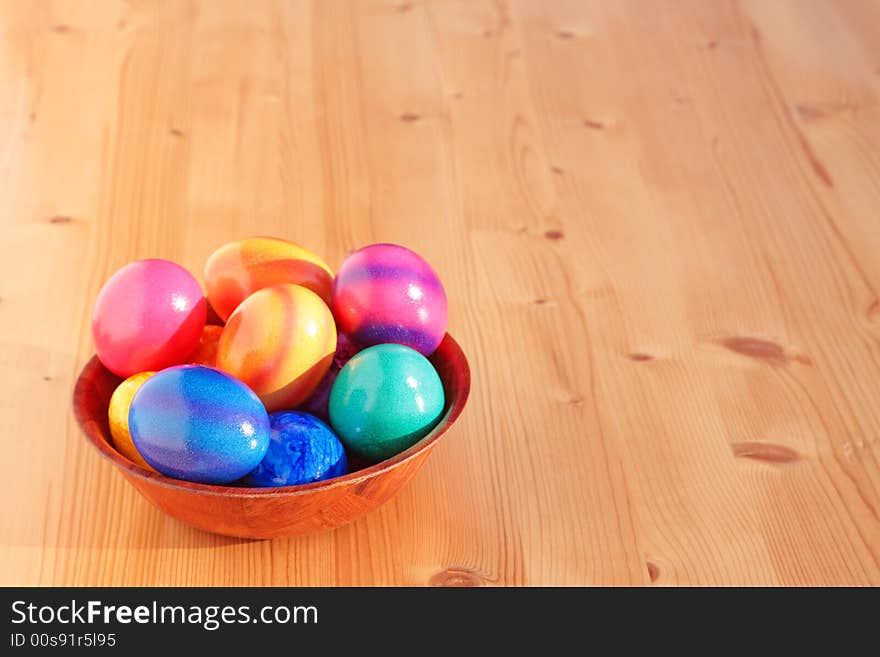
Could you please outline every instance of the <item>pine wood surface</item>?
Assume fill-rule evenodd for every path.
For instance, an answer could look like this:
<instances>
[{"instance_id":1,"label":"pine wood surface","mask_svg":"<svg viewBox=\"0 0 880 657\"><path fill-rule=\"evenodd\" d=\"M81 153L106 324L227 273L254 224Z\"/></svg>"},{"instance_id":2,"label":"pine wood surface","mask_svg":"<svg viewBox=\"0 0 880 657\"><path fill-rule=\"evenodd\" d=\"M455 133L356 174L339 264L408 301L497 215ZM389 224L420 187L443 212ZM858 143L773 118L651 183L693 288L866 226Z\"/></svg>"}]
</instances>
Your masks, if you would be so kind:
<instances>
[{"instance_id":1,"label":"pine wood surface","mask_svg":"<svg viewBox=\"0 0 880 657\"><path fill-rule=\"evenodd\" d=\"M1 1L0 6L0 454L0 585L471 585L880 584L880 4L876 0L374 1ZM411 483L386 505L348 527L296 539L244 541L198 532L156 510L85 441L70 411L74 380L93 352L89 323L92 303L104 279L128 261L148 256L174 259L199 275L209 253L225 242L254 234L279 235L313 249L336 268L350 249L378 240L407 244L436 265L450 297L450 329L468 356L473 376L469 406Z\"/></svg>"}]
</instances>

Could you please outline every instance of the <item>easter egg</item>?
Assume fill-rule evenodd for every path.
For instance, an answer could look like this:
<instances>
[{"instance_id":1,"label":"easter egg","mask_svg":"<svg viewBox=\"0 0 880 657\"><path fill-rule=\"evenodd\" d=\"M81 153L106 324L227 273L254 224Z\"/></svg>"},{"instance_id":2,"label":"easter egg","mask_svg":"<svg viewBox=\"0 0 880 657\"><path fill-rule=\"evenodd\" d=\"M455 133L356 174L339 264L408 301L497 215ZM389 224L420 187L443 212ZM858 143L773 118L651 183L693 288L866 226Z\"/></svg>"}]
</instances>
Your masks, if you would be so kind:
<instances>
[{"instance_id":1,"label":"easter egg","mask_svg":"<svg viewBox=\"0 0 880 657\"><path fill-rule=\"evenodd\" d=\"M215 251L207 261L204 274L208 299L220 318L225 321L242 301L257 290L278 284L288 283L301 285L315 292L329 305L333 275L330 269L323 260L313 253L297 245L281 239L265 237L255 237L224 245Z\"/></svg>"},{"instance_id":2,"label":"easter egg","mask_svg":"<svg viewBox=\"0 0 880 657\"><path fill-rule=\"evenodd\" d=\"M435 369L423 355L405 345L383 344L370 347L353 356L339 373L331 391L329 406L331 424L344 445L357 454L372 462L384 460L406 449L423 437L437 424L443 412L445 401L443 386Z\"/></svg>"},{"instance_id":3,"label":"easter egg","mask_svg":"<svg viewBox=\"0 0 880 657\"><path fill-rule=\"evenodd\" d=\"M145 371L157 371L184 361L198 343L206 319L206 303L199 285L189 272L175 263L160 259L148 259L130 263L116 272L104 285L97 297L92 318L92 330L98 358L110 370L123 378Z\"/></svg>"},{"instance_id":4,"label":"easter egg","mask_svg":"<svg viewBox=\"0 0 880 657\"><path fill-rule=\"evenodd\" d=\"M445 334L447 322L447 298L442 284L431 266L417 254L404 247L391 244L374 244L355 251L346 258L339 270L333 284L332 309L340 330L362 346L384 343L396 343L408 346L425 355L430 355L439 345Z\"/></svg>"},{"instance_id":5,"label":"easter egg","mask_svg":"<svg viewBox=\"0 0 880 657\"><path fill-rule=\"evenodd\" d=\"M283 409L291 409L305 401L318 385L328 370L335 352L337 339L334 319L328 307L316 293L299 285L283 284L260 289L244 300L232 314L223 330L218 346L217 367L249 385L260 398L270 412Z\"/></svg>"},{"instance_id":6,"label":"easter egg","mask_svg":"<svg viewBox=\"0 0 880 657\"><path fill-rule=\"evenodd\" d=\"M277 486L286 486L311 483L343 475L347 472L347 460L343 446L331 429L320 419L307 413L291 411L283 411L269 415L271 437L267 453L259 465L239 482L243 485L256 487Z\"/></svg>"},{"instance_id":7,"label":"easter egg","mask_svg":"<svg viewBox=\"0 0 880 657\"><path fill-rule=\"evenodd\" d=\"M328 408L330 392L337 376L342 367L358 352L358 348L343 334L339 333L337 337L337 348L327 373L314 391L299 409L316 416L325 422L329 422L329 412Z\"/></svg>"},{"instance_id":8,"label":"easter egg","mask_svg":"<svg viewBox=\"0 0 880 657\"><path fill-rule=\"evenodd\" d=\"M205 365L213 367L216 365L216 358L219 341L223 327L209 324L204 327L198 343L195 349L187 359L187 363Z\"/></svg>"},{"instance_id":9,"label":"easter egg","mask_svg":"<svg viewBox=\"0 0 880 657\"><path fill-rule=\"evenodd\" d=\"M143 372L131 376L121 383L112 394L109 404L108 412L109 426L113 443L117 450L131 461L149 470L154 470L143 458L134 446L129 429L129 412L132 400L135 394L146 380L153 376L155 372Z\"/></svg>"},{"instance_id":10,"label":"easter egg","mask_svg":"<svg viewBox=\"0 0 880 657\"><path fill-rule=\"evenodd\" d=\"M237 480L255 468L267 453L270 437L268 414L259 399L245 384L214 368L198 365L181 365L161 371L145 381L133 398L129 414L129 427L134 445L146 461L159 472L170 477L203 483L222 484Z\"/></svg>"}]
</instances>

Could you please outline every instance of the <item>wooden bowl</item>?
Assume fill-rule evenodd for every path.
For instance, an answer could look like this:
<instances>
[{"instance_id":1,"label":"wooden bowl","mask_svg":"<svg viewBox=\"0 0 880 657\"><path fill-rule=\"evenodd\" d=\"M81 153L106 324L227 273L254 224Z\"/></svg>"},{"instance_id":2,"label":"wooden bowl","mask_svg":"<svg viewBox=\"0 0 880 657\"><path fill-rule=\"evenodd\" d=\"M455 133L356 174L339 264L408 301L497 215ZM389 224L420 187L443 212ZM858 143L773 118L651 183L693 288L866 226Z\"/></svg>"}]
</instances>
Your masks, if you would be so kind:
<instances>
[{"instance_id":1,"label":"wooden bowl","mask_svg":"<svg viewBox=\"0 0 880 657\"><path fill-rule=\"evenodd\" d=\"M470 386L470 371L465 355L452 337L448 334L430 359L439 373L445 391L446 405L439 424L426 436L407 450L382 462L331 480L298 486L271 488L249 488L201 484L174 479L142 468L121 455L113 446L108 425L108 408L110 397L121 379L107 370L94 355L81 372L74 389L73 402L75 416L90 443L106 458L117 467L131 484L152 503L173 517L200 529L229 536L259 539L300 535L344 525L371 511L387 501L420 470L438 440L453 424L465 406Z\"/></svg>"}]
</instances>

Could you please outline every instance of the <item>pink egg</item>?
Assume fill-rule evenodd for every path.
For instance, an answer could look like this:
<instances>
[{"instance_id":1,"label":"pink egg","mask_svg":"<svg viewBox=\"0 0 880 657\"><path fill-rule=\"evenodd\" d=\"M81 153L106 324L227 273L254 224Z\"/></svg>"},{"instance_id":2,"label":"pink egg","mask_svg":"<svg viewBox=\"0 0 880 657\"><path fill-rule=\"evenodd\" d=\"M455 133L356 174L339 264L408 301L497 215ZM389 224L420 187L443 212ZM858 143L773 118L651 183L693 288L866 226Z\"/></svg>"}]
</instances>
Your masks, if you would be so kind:
<instances>
[{"instance_id":1,"label":"pink egg","mask_svg":"<svg viewBox=\"0 0 880 657\"><path fill-rule=\"evenodd\" d=\"M207 305L198 282L186 269L170 261L159 259L147 259L128 264L116 272L103 286L96 300L92 318L92 330L98 357L109 370L122 377L145 371L157 371L183 362L198 344L206 319Z\"/></svg>"}]
</instances>

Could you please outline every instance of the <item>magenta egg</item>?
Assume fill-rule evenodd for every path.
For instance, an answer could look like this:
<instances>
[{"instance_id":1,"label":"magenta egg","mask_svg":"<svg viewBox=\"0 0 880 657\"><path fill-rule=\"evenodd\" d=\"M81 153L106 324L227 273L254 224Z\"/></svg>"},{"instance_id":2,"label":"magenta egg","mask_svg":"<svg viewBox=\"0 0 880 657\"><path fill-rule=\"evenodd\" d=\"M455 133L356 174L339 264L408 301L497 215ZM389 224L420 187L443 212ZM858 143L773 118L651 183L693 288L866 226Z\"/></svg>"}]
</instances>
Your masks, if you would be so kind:
<instances>
[{"instance_id":1,"label":"magenta egg","mask_svg":"<svg viewBox=\"0 0 880 657\"><path fill-rule=\"evenodd\" d=\"M104 284L96 300L92 318L92 330L98 358L109 370L122 377L145 371L158 371L170 366L182 363L198 344L206 319L207 305L198 282L186 269L170 261L159 259L147 259L128 264L119 270Z\"/></svg>"},{"instance_id":2,"label":"magenta egg","mask_svg":"<svg viewBox=\"0 0 880 657\"><path fill-rule=\"evenodd\" d=\"M406 345L427 356L437 348L444 337L447 321L447 298L442 283L434 270L422 257L405 247L392 244L374 244L357 250L350 254L339 269L333 285L332 308L339 329L360 346L364 347L383 343L394 343Z\"/></svg>"}]
</instances>

